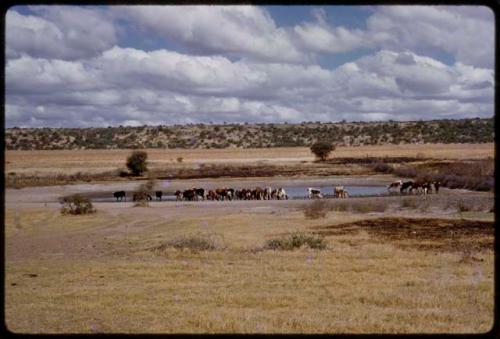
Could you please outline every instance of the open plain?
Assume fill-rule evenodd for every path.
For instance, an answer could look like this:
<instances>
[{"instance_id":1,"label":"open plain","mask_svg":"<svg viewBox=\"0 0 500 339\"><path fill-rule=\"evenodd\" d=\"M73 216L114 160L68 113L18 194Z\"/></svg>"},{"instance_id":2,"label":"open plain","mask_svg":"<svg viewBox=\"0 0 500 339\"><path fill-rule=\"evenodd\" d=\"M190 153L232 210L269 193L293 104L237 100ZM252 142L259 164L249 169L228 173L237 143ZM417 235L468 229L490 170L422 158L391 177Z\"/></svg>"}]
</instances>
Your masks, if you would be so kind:
<instances>
[{"instance_id":1,"label":"open plain","mask_svg":"<svg viewBox=\"0 0 500 339\"><path fill-rule=\"evenodd\" d=\"M96 213L88 215L61 215L58 198L73 193L85 193L93 183L72 185L8 188L5 192L5 321L9 330L18 333L483 333L493 326L494 264L493 237L494 223L493 205L494 193L442 188L438 194L402 196L388 195L344 199L261 201L154 201L141 208L130 202L95 202ZM307 147L251 150L148 150L152 169L161 169L165 166L196 166L213 163L268 163L283 166L310 165L314 159ZM129 150L100 151L6 151L6 172L37 174L72 171L104 171L123 166ZM441 145L416 145L347 147L337 149L332 156L355 159L369 156L400 156L442 159L482 159L495 156L493 144ZM283 177L278 173L271 177L247 178L211 178L169 181L169 190L209 185L214 187L244 185L249 187L266 184L276 187L288 182L349 184L361 182L384 186L396 178L390 175L364 173L360 170L352 175ZM269 241L298 233L322 238L327 248L317 249L304 246L294 250L269 249ZM142 182L124 180L99 183L98 190L107 191L122 189L132 190Z\"/></svg>"}]
</instances>

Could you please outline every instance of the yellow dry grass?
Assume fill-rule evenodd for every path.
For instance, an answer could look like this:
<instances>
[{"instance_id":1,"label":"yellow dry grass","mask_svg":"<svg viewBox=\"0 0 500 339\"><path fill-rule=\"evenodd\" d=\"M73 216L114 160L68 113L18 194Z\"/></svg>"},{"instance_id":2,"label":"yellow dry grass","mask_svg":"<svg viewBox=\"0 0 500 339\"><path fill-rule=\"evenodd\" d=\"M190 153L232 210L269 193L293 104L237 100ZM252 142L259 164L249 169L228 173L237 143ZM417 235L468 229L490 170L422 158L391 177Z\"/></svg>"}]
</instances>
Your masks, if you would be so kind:
<instances>
[{"instance_id":1,"label":"yellow dry grass","mask_svg":"<svg viewBox=\"0 0 500 339\"><path fill-rule=\"evenodd\" d=\"M371 215L329 212L324 219L308 220L300 210L236 210L227 214L194 215L189 213L189 206L180 217L168 218L172 211L161 207L97 211L96 215L85 217L60 216L55 209L17 209L17 217L24 227L16 228L16 209L6 209L6 231L5 322L10 330L19 333L356 333L475 333L488 331L493 323L493 250L473 253L473 261L464 261L464 253L429 251L398 247L387 241L381 241L364 231L327 238L328 248L323 251L303 249L292 251L258 251L266 240L288 232L376 217L381 214ZM176 237L200 232L222 234L226 249L196 253L171 249L156 252L151 249ZM47 241L51 236L58 247L53 249ZM96 247L95 252L85 252L91 245Z\"/></svg>"},{"instance_id":2,"label":"yellow dry grass","mask_svg":"<svg viewBox=\"0 0 500 339\"><path fill-rule=\"evenodd\" d=\"M122 149L118 150L61 150L39 151L6 151L6 172L27 173L57 173L61 171L68 174L77 172L96 173L125 168L125 160L132 150ZM239 163L260 161L280 164L289 162L314 161L314 156L307 147L286 147L282 148L240 149L231 148L227 149L146 149L150 163L152 169L168 166L179 166L177 159L182 156L182 164L213 163ZM494 144L489 142L484 144L420 144L344 147L339 147L332 153L333 157L348 157L356 158L369 156L374 157L427 157L443 159L480 159L494 156Z\"/></svg>"}]
</instances>

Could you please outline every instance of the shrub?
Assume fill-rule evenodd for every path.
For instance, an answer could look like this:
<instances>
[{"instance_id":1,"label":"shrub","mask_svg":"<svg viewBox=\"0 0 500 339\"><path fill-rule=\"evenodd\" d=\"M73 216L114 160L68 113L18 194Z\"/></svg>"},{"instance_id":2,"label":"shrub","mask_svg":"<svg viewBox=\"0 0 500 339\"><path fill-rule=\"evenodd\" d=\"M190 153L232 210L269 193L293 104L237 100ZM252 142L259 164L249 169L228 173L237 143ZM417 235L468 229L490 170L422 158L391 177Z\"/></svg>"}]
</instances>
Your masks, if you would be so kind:
<instances>
[{"instance_id":1,"label":"shrub","mask_svg":"<svg viewBox=\"0 0 500 339\"><path fill-rule=\"evenodd\" d=\"M178 163L182 163L183 161L183 157L177 157L177 159L176 159Z\"/></svg>"},{"instance_id":2,"label":"shrub","mask_svg":"<svg viewBox=\"0 0 500 339\"><path fill-rule=\"evenodd\" d=\"M376 172L387 173L391 173L394 171L393 167L387 164L388 163L381 162L379 161L372 165L372 170Z\"/></svg>"},{"instance_id":3,"label":"shrub","mask_svg":"<svg viewBox=\"0 0 500 339\"><path fill-rule=\"evenodd\" d=\"M335 145L329 142L324 141L320 141L315 143L310 147L311 152L322 161L325 161L328 156L331 152L335 150Z\"/></svg>"},{"instance_id":4,"label":"shrub","mask_svg":"<svg viewBox=\"0 0 500 339\"><path fill-rule=\"evenodd\" d=\"M95 213L96 211L93 206L89 199L78 194L64 197L59 201L62 205L61 212L63 214L70 214L74 215Z\"/></svg>"},{"instance_id":5,"label":"shrub","mask_svg":"<svg viewBox=\"0 0 500 339\"><path fill-rule=\"evenodd\" d=\"M142 175L143 171L147 171L147 153L144 151L133 151L129 157L127 159L126 165L133 175L137 176Z\"/></svg>"},{"instance_id":6,"label":"shrub","mask_svg":"<svg viewBox=\"0 0 500 339\"><path fill-rule=\"evenodd\" d=\"M264 246L265 249L280 250L291 250L303 247L307 247L313 249L326 249L326 243L323 237L316 235L309 235L302 233L295 233L289 235L278 238L271 239L267 241Z\"/></svg>"}]
</instances>

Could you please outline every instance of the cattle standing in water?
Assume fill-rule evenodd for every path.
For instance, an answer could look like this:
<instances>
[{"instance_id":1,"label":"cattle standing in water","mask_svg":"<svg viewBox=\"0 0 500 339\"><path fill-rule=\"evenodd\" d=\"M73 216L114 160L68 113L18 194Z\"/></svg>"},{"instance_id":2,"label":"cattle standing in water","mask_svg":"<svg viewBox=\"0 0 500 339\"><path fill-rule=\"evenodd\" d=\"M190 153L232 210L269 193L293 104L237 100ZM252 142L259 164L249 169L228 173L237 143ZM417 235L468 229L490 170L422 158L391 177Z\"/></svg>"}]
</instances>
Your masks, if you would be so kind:
<instances>
[{"instance_id":1,"label":"cattle standing in water","mask_svg":"<svg viewBox=\"0 0 500 339\"><path fill-rule=\"evenodd\" d=\"M178 189L175 193L176 199L178 201L182 200L182 192L179 190Z\"/></svg>"},{"instance_id":2,"label":"cattle standing in water","mask_svg":"<svg viewBox=\"0 0 500 339\"><path fill-rule=\"evenodd\" d=\"M231 192L226 188L220 188L215 190L216 198L219 202L219 200L225 201L226 199L231 200L232 196L231 197Z\"/></svg>"},{"instance_id":3,"label":"cattle standing in water","mask_svg":"<svg viewBox=\"0 0 500 339\"><path fill-rule=\"evenodd\" d=\"M137 192L133 194L133 201L147 200L150 201L152 200L152 196L150 194L142 192Z\"/></svg>"},{"instance_id":4,"label":"cattle standing in water","mask_svg":"<svg viewBox=\"0 0 500 339\"><path fill-rule=\"evenodd\" d=\"M439 190L440 184L440 182L439 181L435 181L433 182L435 193L437 194Z\"/></svg>"},{"instance_id":5,"label":"cattle standing in water","mask_svg":"<svg viewBox=\"0 0 500 339\"><path fill-rule=\"evenodd\" d=\"M125 191L116 191L118 192L114 192L113 195L116 199L116 201L122 201L122 199L125 199L126 202L126 195Z\"/></svg>"},{"instance_id":6,"label":"cattle standing in water","mask_svg":"<svg viewBox=\"0 0 500 339\"><path fill-rule=\"evenodd\" d=\"M251 200L252 198L252 190L250 189L246 189L242 190L244 191L244 199L247 200Z\"/></svg>"},{"instance_id":7,"label":"cattle standing in water","mask_svg":"<svg viewBox=\"0 0 500 339\"><path fill-rule=\"evenodd\" d=\"M271 200L272 190L272 188L268 186L268 187L265 188L263 197L265 201L266 200Z\"/></svg>"},{"instance_id":8,"label":"cattle standing in water","mask_svg":"<svg viewBox=\"0 0 500 339\"><path fill-rule=\"evenodd\" d=\"M394 191L392 190L397 190L401 187L403 183L402 180L398 180L398 181L393 182L387 186L387 190L390 192Z\"/></svg>"},{"instance_id":9,"label":"cattle standing in water","mask_svg":"<svg viewBox=\"0 0 500 339\"><path fill-rule=\"evenodd\" d=\"M409 190L410 193L413 194L420 194L424 192L423 183L421 182L415 181L417 182L414 182Z\"/></svg>"},{"instance_id":10,"label":"cattle standing in water","mask_svg":"<svg viewBox=\"0 0 500 339\"><path fill-rule=\"evenodd\" d=\"M212 200L212 201L217 199L217 195L214 190L209 190L207 194L207 200Z\"/></svg>"},{"instance_id":11,"label":"cattle standing in water","mask_svg":"<svg viewBox=\"0 0 500 339\"><path fill-rule=\"evenodd\" d=\"M162 195L163 195L162 191L156 191L155 193L156 199L161 201L162 199Z\"/></svg>"},{"instance_id":12,"label":"cattle standing in water","mask_svg":"<svg viewBox=\"0 0 500 339\"><path fill-rule=\"evenodd\" d=\"M201 198L201 200L205 200L205 189L201 188L195 189L197 188L193 188L193 189L198 200Z\"/></svg>"},{"instance_id":13,"label":"cattle standing in water","mask_svg":"<svg viewBox=\"0 0 500 339\"><path fill-rule=\"evenodd\" d=\"M191 201L195 200L196 196L195 191L193 189L189 189L184 191L183 191L182 195L184 200Z\"/></svg>"},{"instance_id":14,"label":"cattle standing in water","mask_svg":"<svg viewBox=\"0 0 500 339\"><path fill-rule=\"evenodd\" d=\"M323 198L323 195L321 193L319 189L313 188L308 188L307 190L308 196L310 199L315 198Z\"/></svg>"},{"instance_id":15,"label":"cattle standing in water","mask_svg":"<svg viewBox=\"0 0 500 339\"><path fill-rule=\"evenodd\" d=\"M426 182L422 185L423 191L424 194L429 194L432 190L432 184L430 182Z\"/></svg>"},{"instance_id":16,"label":"cattle standing in water","mask_svg":"<svg viewBox=\"0 0 500 339\"><path fill-rule=\"evenodd\" d=\"M334 198L346 198L348 197L348 193L347 190L345 190L344 186L337 186L335 187L334 188Z\"/></svg>"},{"instance_id":17,"label":"cattle standing in water","mask_svg":"<svg viewBox=\"0 0 500 339\"><path fill-rule=\"evenodd\" d=\"M276 196L278 200L288 200L288 196L284 188L278 188L277 193L276 191Z\"/></svg>"},{"instance_id":18,"label":"cattle standing in water","mask_svg":"<svg viewBox=\"0 0 500 339\"><path fill-rule=\"evenodd\" d=\"M407 182L403 182L400 188L400 193L407 192L411 191L412 188L414 183L413 181L405 181Z\"/></svg>"},{"instance_id":19,"label":"cattle standing in water","mask_svg":"<svg viewBox=\"0 0 500 339\"><path fill-rule=\"evenodd\" d=\"M229 196L230 200L233 200L235 197L235 190L233 188L229 188L228 190L227 188L228 194L228 198Z\"/></svg>"},{"instance_id":20,"label":"cattle standing in water","mask_svg":"<svg viewBox=\"0 0 500 339\"><path fill-rule=\"evenodd\" d=\"M345 186L335 186L333 192L333 197L336 198L346 198L347 196L347 192L344 187Z\"/></svg>"},{"instance_id":21,"label":"cattle standing in water","mask_svg":"<svg viewBox=\"0 0 500 339\"><path fill-rule=\"evenodd\" d=\"M258 187L256 187L252 192L252 198L256 200L264 200L264 190L262 188Z\"/></svg>"}]
</instances>

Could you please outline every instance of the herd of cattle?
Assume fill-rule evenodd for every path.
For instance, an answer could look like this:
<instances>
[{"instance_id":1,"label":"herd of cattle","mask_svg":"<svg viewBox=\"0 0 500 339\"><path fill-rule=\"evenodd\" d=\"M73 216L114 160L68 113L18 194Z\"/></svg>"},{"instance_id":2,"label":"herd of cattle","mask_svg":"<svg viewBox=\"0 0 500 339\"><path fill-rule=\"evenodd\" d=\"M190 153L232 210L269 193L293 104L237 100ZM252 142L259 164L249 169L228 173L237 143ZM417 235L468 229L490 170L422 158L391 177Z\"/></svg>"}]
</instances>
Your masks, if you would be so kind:
<instances>
[{"instance_id":1,"label":"herd of cattle","mask_svg":"<svg viewBox=\"0 0 500 339\"><path fill-rule=\"evenodd\" d=\"M257 187L254 189L247 189L219 188L211 190L207 190L202 188L195 188L187 189L183 191L177 190L175 194L177 201L194 201L205 200L220 201L243 200L287 200L289 197L283 187L273 189L270 187L263 188ZM440 185L438 181L429 182L409 181L398 180L388 185L387 189L390 193L396 191L402 194L427 194L433 192L438 193ZM333 198L345 198L349 197L348 191L342 186L333 186ZM309 187L306 193L308 198L313 199L322 199L323 195L320 189ZM144 192L135 192L133 195L133 201L146 200L153 200L152 196ZM126 191L118 191L113 194L117 201L126 200ZM163 191L155 191L155 196L157 200L162 200Z\"/></svg>"},{"instance_id":2,"label":"herd of cattle","mask_svg":"<svg viewBox=\"0 0 500 339\"><path fill-rule=\"evenodd\" d=\"M401 194L405 193L416 194L414 193L421 194L430 194L433 190L436 194L439 192L440 182L438 181L427 182L415 181L409 180L411 181L405 181L399 180L389 184L387 188L389 192L399 191Z\"/></svg>"},{"instance_id":3,"label":"herd of cattle","mask_svg":"<svg viewBox=\"0 0 500 339\"><path fill-rule=\"evenodd\" d=\"M211 190L206 190L202 188L193 188L182 191L178 190L175 192L176 200L194 201L203 200L229 201L234 200L269 200L273 199L280 200L285 200L289 198L286 192L283 188L272 189L271 187L263 188L258 187L254 189L244 189L222 188ZM133 195L133 201L146 200L152 200L152 196L150 194L143 192L135 192ZM127 200L125 191L118 191L113 193L113 195L117 201ZM157 200L162 200L163 192L161 191L156 191L155 194Z\"/></svg>"}]
</instances>

